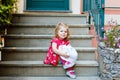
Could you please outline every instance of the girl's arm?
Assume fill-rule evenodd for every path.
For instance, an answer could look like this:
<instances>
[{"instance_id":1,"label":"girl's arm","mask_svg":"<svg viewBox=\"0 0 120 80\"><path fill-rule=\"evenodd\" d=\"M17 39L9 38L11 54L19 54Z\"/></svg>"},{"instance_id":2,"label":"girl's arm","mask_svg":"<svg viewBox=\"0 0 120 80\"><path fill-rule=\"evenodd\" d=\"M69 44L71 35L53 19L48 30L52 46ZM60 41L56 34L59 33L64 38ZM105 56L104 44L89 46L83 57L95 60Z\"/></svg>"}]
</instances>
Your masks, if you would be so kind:
<instances>
[{"instance_id":1,"label":"girl's arm","mask_svg":"<svg viewBox=\"0 0 120 80\"><path fill-rule=\"evenodd\" d=\"M66 58L70 57L66 54L68 53L57 49L57 44L53 42L52 44L52 48L55 53Z\"/></svg>"}]
</instances>

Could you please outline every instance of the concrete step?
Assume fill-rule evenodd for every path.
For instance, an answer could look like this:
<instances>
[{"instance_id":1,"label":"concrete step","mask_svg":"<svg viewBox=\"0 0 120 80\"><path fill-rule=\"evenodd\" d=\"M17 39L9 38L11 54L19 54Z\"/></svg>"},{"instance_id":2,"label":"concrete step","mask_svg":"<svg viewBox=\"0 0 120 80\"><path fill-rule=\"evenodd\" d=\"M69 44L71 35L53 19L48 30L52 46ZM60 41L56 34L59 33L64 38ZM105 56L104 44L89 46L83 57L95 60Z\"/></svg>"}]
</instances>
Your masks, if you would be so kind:
<instances>
[{"instance_id":1,"label":"concrete step","mask_svg":"<svg viewBox=\"0 0 120 80\"><path fill-rule=\"evenodd\" d=\"M43 46L41 47L46 47L50 45L50 42L53 36L54 35L18 35L12 34L14 35L8 35L4 36L5 40L5 47L15 47L13 46L22 47L34 47L32 46L37 47ZM93 37L93 35L71 35L70 39L71 41L71 45L77 47L91 47L92 45L91 40Z\"/></svg>"},{"instance_id":2,"label":"concrete step","mask_svg":"<svg viewBox=\"0 0 120 80\"><path fill-rule=\"evenodd\" d=\"M35 34L40 35L38 34L42 35L41 34L53 35L54 34L54 30L56 26L57 25L36 25L38 24L34 25L33 24L29 25L20 24L18 25L12 24L9 28L8 26L7 33L10 34L29 34L30 36L30 34L34 35L32 34L37 35ZM79 35L84 35L82 34L86 35L90 33L88 33L89 31L89 29L90 25L88 24L82 24L78 25L68 25L70 29L70 34L74 35L78 34Z\"/></svg>"},{"instance_id":3,"label":"concrete step","mask_svg":"<svg viewBox=\"0 0 120 80\"><path fill-rule=\"evenodd\" d=\"M63 69L61 64L57 65L59 66L54 67L50 65L46 65L42 63L44 62L40 61L1 61L0 64L0 76L64 76L65 74L65 70ZM77 61L75 67L75 71L77 76L96 76L98 75L97 71L98 73L98 62L96 61Z\"/></svg>"},{"instance_id":4,"label":"concrete step","mask_svg":"<svg viewBox=\"0 0 120 80\"><path fill-rule=\"evenodd\" d=\"M85 24L89 22L87 21L88 19L88 15L86 14L78 15L80 14L29 14L26 13L24 14L25 13L21 14L16 13L18 14L13 14L13 18L12 23L15 24L20 24L29 25L27 24L32 25L37 25L35 24L39 25L37 24L44 25L55 25L59 22L63 22L68 24L68 25L72 24L72 25L76 24L74 25L79 24L77 25L81 24Z\"/></svg>"},{"instance_id":5,"label":"concrete step","mask_svg":"<svg viewBox=\"0 0 120 80\"><path fill-rule=\"evenodd\" d=\"M7 77L0 77L0 80L72 80L74 79L71 79L65 76L55 77L54 76L50 77L40 76L42 77L11 77L5 76ZM77 78L73 80L101 80L100 77L96 76L77 76Z\"/></svg>"},{"instance_id":6,"label":"concrete step","mask_svg":"<svg viewBox=\"0 0 120 80\"><path fill-rule=\"evenodd\" d=\"M2 61L27 61L25 60L30 61L41 61L39 60L43 61L45 58L47 53L48 47L4 47L2 50ZM76 51L77 49L78 55L78 60L95 60L95 54L96 48L88 47L75 47Z\"/></svg>"}]
</instances>

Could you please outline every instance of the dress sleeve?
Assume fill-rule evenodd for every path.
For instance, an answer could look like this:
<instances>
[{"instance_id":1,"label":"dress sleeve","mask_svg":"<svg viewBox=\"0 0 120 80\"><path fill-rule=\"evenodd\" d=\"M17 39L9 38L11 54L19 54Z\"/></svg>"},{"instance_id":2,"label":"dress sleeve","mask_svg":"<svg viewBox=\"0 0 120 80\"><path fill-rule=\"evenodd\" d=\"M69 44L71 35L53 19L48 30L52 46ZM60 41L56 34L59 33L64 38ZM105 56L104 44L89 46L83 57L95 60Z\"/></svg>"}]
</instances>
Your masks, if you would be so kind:
<instances>
[{"instance_id":1,"label":"dress sleeve","mask_svg":"<svg viewBox=\"0 0 120 80\"><path fill-rule=\"evenodd\" d=\"M66 45L69 45L70 43L69 39L67 42L66 40Z\"/></svg>"},{"instance_id":2,"label":"dress sleeve","mask_svg":"<svg viewBox=\"0 0 120 80\"><path fill-rule=\"evenodd\" d=\"M53 42L58 44L58 42L59 42L57 38L53 38L51 41L52 44Z\"/></svg>"}]
</instances>

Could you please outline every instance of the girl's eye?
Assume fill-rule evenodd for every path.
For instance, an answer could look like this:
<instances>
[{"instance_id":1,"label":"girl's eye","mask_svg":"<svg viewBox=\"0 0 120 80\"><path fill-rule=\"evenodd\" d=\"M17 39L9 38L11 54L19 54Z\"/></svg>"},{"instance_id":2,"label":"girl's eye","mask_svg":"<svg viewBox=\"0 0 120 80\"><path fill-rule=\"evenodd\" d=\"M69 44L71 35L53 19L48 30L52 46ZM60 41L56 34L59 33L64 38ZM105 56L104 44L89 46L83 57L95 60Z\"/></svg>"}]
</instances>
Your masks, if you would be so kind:
<instances>
[{"instance_id":1,"label":"girl's eye","mask_svg":"<svg viewBox=\"0 0 120 80\"><path fill-rule=\"evenodd\" d=\"M67 33L67 31L59 31L62 32Z\"/></svg>"},{"instance_id":2,"label":"girl's eye","mask_svg":"<svg viewBox=\"0 0 120 80\"><path fill-rule=\"evenodd\" d=\"M62 32L64 31L59 31Z\"/></svg>"}]
</instances>

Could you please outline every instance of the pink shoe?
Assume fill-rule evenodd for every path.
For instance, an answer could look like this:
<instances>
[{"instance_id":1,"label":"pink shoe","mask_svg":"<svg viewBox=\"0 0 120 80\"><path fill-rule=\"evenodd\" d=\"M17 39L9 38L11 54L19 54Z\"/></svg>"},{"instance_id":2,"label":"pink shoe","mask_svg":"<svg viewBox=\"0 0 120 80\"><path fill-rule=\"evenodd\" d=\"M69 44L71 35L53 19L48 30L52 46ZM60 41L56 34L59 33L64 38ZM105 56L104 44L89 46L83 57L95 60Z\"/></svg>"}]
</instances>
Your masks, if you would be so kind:
<instances>
[{"instance_id":1,"label":"pink shoe","mask_svg":"<svg viewBox=\"0 0 120 80\"><path fill-rule=\"evenodd\" d=\"M77 78L76 77L74 70L69 70L71 71L67 71L66 74L67 76L73 79Z\"/></svg>"}]
</instances>

